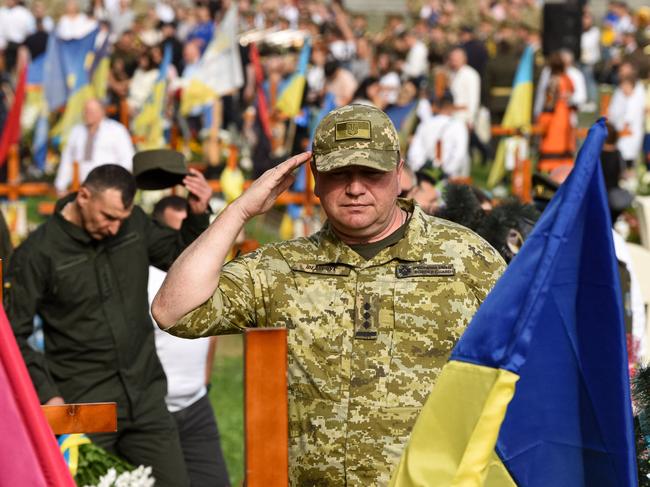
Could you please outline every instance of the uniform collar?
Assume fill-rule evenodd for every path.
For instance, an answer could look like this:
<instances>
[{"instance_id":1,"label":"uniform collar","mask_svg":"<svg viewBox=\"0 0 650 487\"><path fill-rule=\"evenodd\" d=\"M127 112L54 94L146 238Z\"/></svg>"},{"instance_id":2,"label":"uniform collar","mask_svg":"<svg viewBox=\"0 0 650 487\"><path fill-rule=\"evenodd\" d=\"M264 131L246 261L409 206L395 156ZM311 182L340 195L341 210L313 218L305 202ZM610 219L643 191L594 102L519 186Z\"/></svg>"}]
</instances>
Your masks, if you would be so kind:
<instances>
[{"instance_id":1,"label":"uniform collar","mask_svg":"<svg viewBox=\"0 0 650 487\"><path fill-rule=\"evenodd\" d=\"M366 260L339 239L333 231L330 224L326 222L320 232L314 235L318 249L312 260L317 264L342 264L360 268L364 268L382 265L392 260L409 261L422 261L424 248L422 244L426 224L424 211L411 200L398 199L397 203L399 207L407 211L410 215L405 235L398 243L383 250L370 260Z\"/></svg>"},{"instance_id":2,"label":"uniform collar","mask_svg":"<svg viewBox=\"0 0 650 487\"><path fill-rule=\"evenodd\" d=\"M62 209L69 203L74 201L78 193L74 192L67 195L57 201L55 207L55 211L53 217L55 221L61 229L73 239L85 244L89 244L93 241L92 237L81 227L65 219L61 213Z\"/></svg>"}]
</instances>

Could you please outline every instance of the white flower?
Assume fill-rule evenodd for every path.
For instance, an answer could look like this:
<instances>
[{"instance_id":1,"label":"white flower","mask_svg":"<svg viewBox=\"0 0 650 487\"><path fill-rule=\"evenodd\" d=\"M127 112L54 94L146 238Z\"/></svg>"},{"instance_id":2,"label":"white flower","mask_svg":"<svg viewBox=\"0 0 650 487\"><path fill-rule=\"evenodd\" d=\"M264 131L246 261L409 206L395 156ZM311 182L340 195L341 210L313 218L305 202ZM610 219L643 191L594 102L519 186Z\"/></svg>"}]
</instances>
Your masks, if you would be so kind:
<instances>
[{"instance_id":1,"label":"white flower","mask_svg":"<svg viewBox=\"0 0 650 487\"><path fill-rule=\"evenodd\" d=\"M153 487L155 483L155 478L151 476L152 468L141 465L138 468L130 472L124 472L118 476L114 468L111 468L105 475L101 477L97 486L85 486L88 487Z\"/></svg>"}]
</instances>

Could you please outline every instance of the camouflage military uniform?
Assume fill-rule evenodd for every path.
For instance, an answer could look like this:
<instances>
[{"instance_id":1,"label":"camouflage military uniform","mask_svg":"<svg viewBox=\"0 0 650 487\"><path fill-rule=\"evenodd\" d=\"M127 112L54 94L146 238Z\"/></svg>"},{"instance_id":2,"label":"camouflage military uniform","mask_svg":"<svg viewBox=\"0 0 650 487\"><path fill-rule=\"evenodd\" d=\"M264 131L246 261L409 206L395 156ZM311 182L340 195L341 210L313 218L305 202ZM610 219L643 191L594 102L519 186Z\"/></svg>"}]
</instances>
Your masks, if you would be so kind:
<instances>
[{"instance_id":1,"label":"camouflage military uniform","mask_svg":"<svg viewBox=\"0 0 650 487\"><path fill-rule=\"evenodd\" d=\"M269 245L224 265L218 288L212 298L168 329L174 335L188 337L230 333L249 327L288 327L290 474L292 485L352 485L365 486L386 484L406 442L417 415L457 339L505 267L498 253L467 228L428 216L408 201L399 200L399 205L412 214L404 238L367 261L341 242L326 223L321 231L309 237Z\"/></svg>"}]
</instances>

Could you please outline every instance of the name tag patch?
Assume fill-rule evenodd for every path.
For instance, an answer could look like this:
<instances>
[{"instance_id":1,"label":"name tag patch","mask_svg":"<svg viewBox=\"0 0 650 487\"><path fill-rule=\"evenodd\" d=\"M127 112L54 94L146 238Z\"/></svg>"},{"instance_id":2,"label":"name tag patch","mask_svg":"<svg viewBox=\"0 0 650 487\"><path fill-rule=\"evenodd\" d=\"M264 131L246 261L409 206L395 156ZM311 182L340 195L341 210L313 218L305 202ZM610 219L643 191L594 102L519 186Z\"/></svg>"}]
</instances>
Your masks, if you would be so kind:
<instances>
[{"instance_id":1,"label":"name tag patch","mask_svg":"<svg viewBox=\"0 0 650 487\"><path fill-rule=\"evenodd\" d=\"M334 264L294 264L290 266L292 270L297 271L313 274L329 275L338 276L348 276L351 272L350 268L345 266Z\"/></svg>"},{"instance_id":2,"label":"name tag patch","mask_svg":"<svg viewBox=\"0 0 650 487\"><path fill-rule=\"evenodd\" d=\"M396 269L396 278L403 278L424 276L437 277L446 277L455 275L455 270L453 264L399 264Z\"/></svg>"}]
</instances>

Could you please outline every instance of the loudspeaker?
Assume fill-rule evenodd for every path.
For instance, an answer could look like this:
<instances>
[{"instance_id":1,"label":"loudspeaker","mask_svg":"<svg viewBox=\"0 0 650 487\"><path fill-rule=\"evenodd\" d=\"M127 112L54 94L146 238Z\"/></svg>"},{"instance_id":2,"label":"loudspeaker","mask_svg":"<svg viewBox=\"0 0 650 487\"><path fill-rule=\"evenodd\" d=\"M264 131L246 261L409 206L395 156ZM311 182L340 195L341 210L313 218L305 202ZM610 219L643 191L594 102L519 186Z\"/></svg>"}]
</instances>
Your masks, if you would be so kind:
<instances>
[{"instance_id":1,"label":"loudspeaker","mask_svg":"<svg viewBox=\"0 0 650 487\"><path fill-rule=\"evenodd\" d=\"M584 2L579 0L571 0L561 3L553 3L545 2L543 10L543 53L546 57L552 52L562 49L567 49L573 52L575 59L579 61L580 55L580 45L582 30L582 14Z\"/></svg>"}]
</instances>

